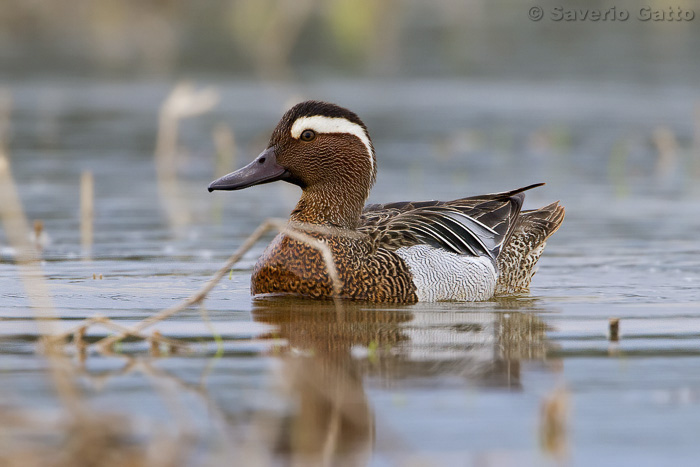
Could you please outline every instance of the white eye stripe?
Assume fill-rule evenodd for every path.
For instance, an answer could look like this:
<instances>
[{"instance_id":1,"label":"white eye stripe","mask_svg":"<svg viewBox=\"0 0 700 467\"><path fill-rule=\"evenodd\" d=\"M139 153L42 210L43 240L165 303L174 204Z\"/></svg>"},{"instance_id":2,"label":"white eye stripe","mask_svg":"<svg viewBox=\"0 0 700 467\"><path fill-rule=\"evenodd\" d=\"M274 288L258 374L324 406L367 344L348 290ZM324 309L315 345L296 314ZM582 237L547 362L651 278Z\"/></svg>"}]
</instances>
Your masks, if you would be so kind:
<instances>
[{"instance_id":1,"label":"white eye stripe","mask_svg":"<svg viewBox=\"0 0 700 467\"><path fill-rule=\"evenodd\" d=\"M298 139L303 131L309 129L314 131L319 134L330 133L346 133L351 134L359 138L365 146L369 155L371 169L374 170L374 155L370 141L363 128L359 125L341 117L336 118L317 115L308 117L301 117L296 120L292 126L291 131L291 137Z\"/></svg>"}]
</instances>

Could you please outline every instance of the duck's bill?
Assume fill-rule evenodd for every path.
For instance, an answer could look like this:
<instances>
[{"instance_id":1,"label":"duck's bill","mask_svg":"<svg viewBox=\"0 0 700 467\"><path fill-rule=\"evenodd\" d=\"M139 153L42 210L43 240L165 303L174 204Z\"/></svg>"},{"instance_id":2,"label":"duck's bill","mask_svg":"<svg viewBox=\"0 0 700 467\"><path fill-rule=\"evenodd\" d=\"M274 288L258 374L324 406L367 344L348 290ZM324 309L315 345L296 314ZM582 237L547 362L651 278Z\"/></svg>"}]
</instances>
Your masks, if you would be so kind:
<instances>
[{"instance_id":1,"label":"duck's bill","mask_svg":"<svg viewBox=\"0 0 700 467\"><path fill-rule=\"evenodd\" d=\"M289 177L289 172L283 167L276 163L276 156L273 148L269 148L264 151L254 160L246 166L236 171L226 175L210 183L208 187L209 192L216 190L237 190L246 188L252 186L285 179Z\"/></svg>"}]
</instances>

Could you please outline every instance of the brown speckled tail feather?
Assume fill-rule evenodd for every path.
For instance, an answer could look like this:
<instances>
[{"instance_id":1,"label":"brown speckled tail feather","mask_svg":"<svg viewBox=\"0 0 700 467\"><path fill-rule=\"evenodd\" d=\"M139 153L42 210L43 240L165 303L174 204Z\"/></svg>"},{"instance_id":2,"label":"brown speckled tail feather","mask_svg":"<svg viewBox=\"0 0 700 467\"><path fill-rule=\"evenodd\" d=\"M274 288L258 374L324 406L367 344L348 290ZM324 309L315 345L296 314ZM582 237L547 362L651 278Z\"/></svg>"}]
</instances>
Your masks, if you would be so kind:
<instances>
[{"instance_id":1,"label":"brown speckled tail feather","mask_svg":"<svg viewBox=\"0 0 700 467\"><path fill-rule=\"evenodd\" d=\"M539 209L521 212L517 220L512 234L498 258L499 276L496 290L496 294L507 294L528 292L535 270L535 266L541 255L548 238L557 231L563 221L565 212L563 207L556 202Z\"/></svg>"}]
</instances>

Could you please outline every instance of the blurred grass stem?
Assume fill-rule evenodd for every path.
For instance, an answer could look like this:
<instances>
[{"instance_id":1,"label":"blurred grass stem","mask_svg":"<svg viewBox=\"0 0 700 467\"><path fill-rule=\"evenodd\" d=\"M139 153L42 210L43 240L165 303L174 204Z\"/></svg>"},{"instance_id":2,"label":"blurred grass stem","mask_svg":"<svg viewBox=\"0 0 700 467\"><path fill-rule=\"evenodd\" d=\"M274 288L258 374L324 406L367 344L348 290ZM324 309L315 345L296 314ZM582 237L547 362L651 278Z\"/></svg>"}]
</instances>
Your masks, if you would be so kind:
<instances>
[{"instance_id":1,"label":"blurred grass stem","mask_svg":"<svg viewBox=\"0 0 700 467\"><path fill-rule=\"evenodd\" d=\"M81 207L81 249L86 259L90 259L93 242L94 204L94 178L91 171L83 171L81 178L80 205Z\"/></svg>"},{"instance_id":2,"label":"blurred grass stem","mask_svg":"<svg viewBox=\"0 0 700 467\"><path fill-rule=\"evenodd\" d=\"M0 218L9 243L15 251L15 262L30 305L34 313L39 332L43 336L44 350L49 363L48 368L57 393L62 402L76 418L82 417L84 413L78 392L67 369L69 365L63 353L63 342L46 339L58 331L58 320L49 289L41 268L37 249L31 241L31 231L21 203L11 171L9 158L6 152L5 133L0 133L0 185ZM8 122L10 114L10 97L6 92L0 91L0 122Z\"/></svg>"},{"instance_id":3,"label":"blurred grass stem","mask_svg":"<svg viewBox=\"0 0 700 467\"><path fill-rule=\"evenodd\" d=\"M237 262L269 231L276 230L283 233L320 251L326 264L327 271L332 282L334 301L339 318L342 318L343 307L340 297L342 285L335 266L332 253L328 245L299 230L304 230L313 232L323 228L314 226L298 224L290 224L286 221L277 219L267 219L251 234L239 248L201 289L180 303L164 310L115 335L103 338L92 345L100 347L104 351L108 350L111 346L129 335L137 335L147 328L158 322L162 321L179 312L203 301L209 293Z\"/></svg>"},{"instance_id":4,"label":"blurred grass stem","mask_svg":"<svg viewBox=\"0 0 700 467\"><path fill-rule=\"evenodd\" d=\"M190 83L181 83L174 89L161 106L159 118L159 127L156 144L155 155L158 191L161 202L166 212L170 226L178 230L188 224L190 220L190 212L186 197L181 193L177 176L178 154L178 148L177 144L180 120L189 117L200 115L213 109L218 104L218 94L211 88L196 90Z\"/></svg>"}]
</instances>

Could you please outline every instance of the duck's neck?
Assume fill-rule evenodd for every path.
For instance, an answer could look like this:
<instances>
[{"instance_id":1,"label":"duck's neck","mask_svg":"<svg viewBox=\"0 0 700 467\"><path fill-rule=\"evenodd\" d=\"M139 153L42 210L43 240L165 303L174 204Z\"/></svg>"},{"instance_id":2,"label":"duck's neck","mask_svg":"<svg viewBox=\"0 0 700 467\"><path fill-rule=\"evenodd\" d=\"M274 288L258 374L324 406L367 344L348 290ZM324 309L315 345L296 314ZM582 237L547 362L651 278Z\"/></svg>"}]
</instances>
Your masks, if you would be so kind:
<instances>
[{"instance_id":1,"label":"duck's neck","mask_svg":"<svg viewBox=\"0 0 700 467\"><path fill-rule=\"evenodd\" d=\"M348 229L356 229L359 224L359 219L366 200L366 192L357 189L349 190L347 186L342 187L331 185L321 185L305 188L300 200L293 211L290 217L292 221L331 226Z\"/></svg>"}]
</instances>

